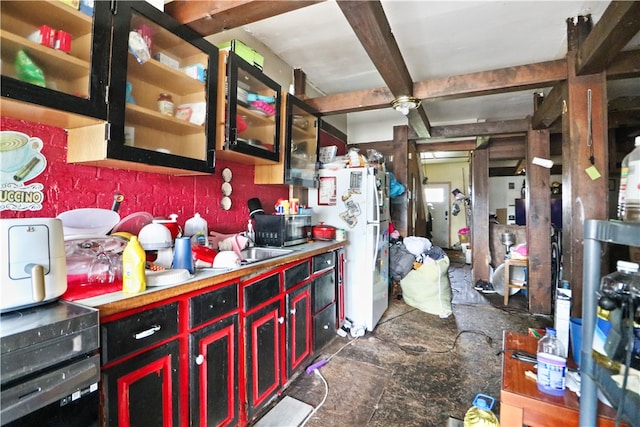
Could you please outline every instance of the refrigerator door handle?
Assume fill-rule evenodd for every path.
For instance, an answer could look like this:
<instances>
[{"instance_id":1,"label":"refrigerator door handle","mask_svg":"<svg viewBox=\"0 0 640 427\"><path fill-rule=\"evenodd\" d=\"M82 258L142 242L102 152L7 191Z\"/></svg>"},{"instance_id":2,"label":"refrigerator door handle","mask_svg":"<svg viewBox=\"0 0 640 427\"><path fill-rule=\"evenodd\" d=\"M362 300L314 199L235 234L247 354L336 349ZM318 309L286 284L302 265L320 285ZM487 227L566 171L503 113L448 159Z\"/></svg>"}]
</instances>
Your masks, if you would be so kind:
<instances>
[{"instance_id":1,"label":"refrigerator door handle","mask_svg":"<svg viewBox=\"0 0 640 427\"><path fill-rule=\"evenodd\" d=\"M380 242L380 229L381 225L378 223L374 223L376 224L373 224L375 232L376 239L376 243L372 249L372 262L371 266L375 269L375 265L379 248Z\"/></svg>"},{"instance_id":2,"label":"refrigerator door handle","mask_svg":"<svg viewBox=\"0 0 640 427\"><path fill-rule=\"evenodd\" d=\"M373 222L380 222L380 195L376 183L376 175L374 174L370 176L372 179L368 181L371 182L370 187L371 185L371 190L374 194L374 198L373 215Z\"/></svg>"}]
</instances>

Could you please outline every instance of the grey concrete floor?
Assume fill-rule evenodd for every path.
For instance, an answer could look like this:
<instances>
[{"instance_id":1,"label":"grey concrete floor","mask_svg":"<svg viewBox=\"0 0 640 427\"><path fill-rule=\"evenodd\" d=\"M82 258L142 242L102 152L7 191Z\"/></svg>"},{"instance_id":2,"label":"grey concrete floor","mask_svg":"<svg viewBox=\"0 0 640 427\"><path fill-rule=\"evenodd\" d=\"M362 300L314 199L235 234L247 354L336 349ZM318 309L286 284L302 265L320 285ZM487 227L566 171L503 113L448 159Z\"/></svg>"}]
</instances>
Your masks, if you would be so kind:
<instances>
[{"instance_id":1,"label":"grey concrete floor","mask_svg":"<svg viewBox=\"0 0 640 427\"><path fill-rule=\"evenodd\" d=\"M447 427L450 418L463 419L477 393L487 394L497 399L493 411L498 416L501 373L501 354L503 331L526 333L529 327L539 328L551 325L550 317L533 316L526 311L526 298L518 293L511 298L507 307L502 306L502 298L498 295L486 296L473 289L470 266L453 256L449 272L453 294L453 314L445 319L415 309L393 295L388 309L374 331L356 339L337 337L318 355L330 361L319 370L328 385L327 399L305 425L312 427L355 426L379 427L385 426ZM325 394L324 382L318 375L308 375L303 372L283 393L315 407L321 403Z\"/></svg>"}]
</instances>

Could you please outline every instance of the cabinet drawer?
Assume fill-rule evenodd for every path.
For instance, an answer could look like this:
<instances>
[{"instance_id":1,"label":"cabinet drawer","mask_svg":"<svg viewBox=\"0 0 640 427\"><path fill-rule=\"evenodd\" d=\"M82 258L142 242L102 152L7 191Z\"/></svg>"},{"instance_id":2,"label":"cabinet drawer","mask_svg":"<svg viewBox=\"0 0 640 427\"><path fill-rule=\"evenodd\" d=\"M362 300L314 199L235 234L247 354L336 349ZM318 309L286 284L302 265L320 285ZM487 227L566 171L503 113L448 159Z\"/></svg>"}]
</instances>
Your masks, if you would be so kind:
<instances>
[{"instance_id":1,"label":"cabinet drawer","mask_svg":"<svg viewBox=\"0 0 640 427\"><path fill-rule=\"evenodd\" d=\"M132 353L162 341L178 333L178 302L165 305L148 310L101 326L101 345L102 363L106 364L118 358Z\"/></svg>"},{"instance_id":2,"label":"cabinet drawer","mask_svg":"<svg viewBox=\"0 0 640 427\"><path fill-rule=\"evenodd\" d=\"M331 304L314 317L313 324L314 322L314 352L317 351L327 345L336 334L337 327L336 324L336 315L335 304Z\"/></svg>"},{"instance_id":3,"label":"cabinet drawer","mask_svg":"<svg viewBox=\"0 0 640 427\"><path fill-rule=\"evenodd\" d=\"M332 252L326 253L317 255L312 258L313 269L313 273L335 266L335 254Z\"/></svg>"},{"instance_id":4,"label":"cabinet drawer","mask_svg":"<svg viewBox=\"0 0 640 427\"><path fill-rule=\"evenodd\" d=\"M215 318L230 312L238 307L238 284L236 283L196 296L189 300L190 327L194 328Z\"/></svg>"},{"instance_id":5,"label":"cabinet drawer","mask_svg":"<svg viewBox=\"0 0 640 427\"><path fill-rule=\"evenodd\" d=\"M316 313L335 300L335 275L333 269L313 280L312 296L313 312Z\"/></svg>"},{"instance_id":6,"label":"cabinet drawer","mask_svg":"<svg viewBox=\"0 0 640 427\"><path fill-rule=\"evenodd\" d=\"M255 307L268 300L279 295L280 291L280 285L279 274L275 274L260 280L243 286L244 306L245 311L249 311L251 308Z\"/></svg>"},{"instance_id":7,"label":"cabinet drawer","mask_svg":"<svg viewBox=\"0 0 640 427\"><path fill-rule=\"evenodd\" d=\"M284 277L285 289L287 290L298 284L309 277L309 265L308 260L302 263L287 269L284 272Z\"/></svg>"}]
</instances>

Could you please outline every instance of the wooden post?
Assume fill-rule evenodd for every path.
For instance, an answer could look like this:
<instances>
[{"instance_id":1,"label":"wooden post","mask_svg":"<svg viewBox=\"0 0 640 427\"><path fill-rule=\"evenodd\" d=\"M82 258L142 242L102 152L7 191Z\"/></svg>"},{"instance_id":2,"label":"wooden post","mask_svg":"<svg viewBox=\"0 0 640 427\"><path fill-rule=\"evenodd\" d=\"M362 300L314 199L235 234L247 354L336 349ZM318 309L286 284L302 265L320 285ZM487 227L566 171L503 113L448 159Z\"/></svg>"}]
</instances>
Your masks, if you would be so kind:
<instances>
[{"instance_id":1,"label":"wooden post","mask_svg":"<svg viewBox=\"0 0 640 427\"><path fill-rule=\"evenodd\" d=\"M576 76L576 49L569 51L567 58L567 95L562 115L563 197L563 234L562 238L563 256L563 278L569 280L573 293L572 316L580 317L582 308L583 254L583 220L588 219L606 219L608 203L608 138L606 77L605 73ZM579 18L575 24L573 20L567 21L569 27L568 35L570 39L579 33L584 36L584 32L574 30L573 25L580 25L585 22ZM600 176L590 175L586 170L593 166ZM569 46L576 47L578 43L569 39Z\"/></svg>"},{"instance_id":2,"label":"wooden post","mask_svg":"<svg viewBox=\"0 0 640 427\"><path fill-rule=\"evenodd\" d=\"M550 226L551 222L550 187L550 169L532 164L533 157L549 159L550 155L550 147L549 130L532 130L531 123L527 134L526 177L526 222L527 242L529 254L528 267L528 285L529 311L533 313L551 314L553 293L555 292L551 283L551 249Z\"/></svg>"},{"instance_id":3,"label":"wooden post","mask_svg":"<svg viewBox=\"0 0 640 427\"><path fill-rule=\"evenodd\" d=\"M472 280L474 285L479 280L489 281L489 266L491 259L490 250L489 227L489 184L488 180L489 162L489 154L487 148L483 149L478 149L473 152L471 165L472 187L472 199L471 203L472 211L471 237L472 261Z\"/></svg>"},{"instance_id":4,"label":"wooden post","mask_svg":"<svg viewBox=\"0 0 640 427\"><path fill-rule=\"evenodd\" d=\"M405 125L393 127L393 153L392 170L397 180L405 185L405 188L410 189L408 178L408 150L409 140L408 142L409 127ZM409 230L409 201L406 190L402 195L395 198L390 201L391 207L391 221L393 222L395 229L399 231L402 236L407 237L412 230Z\"/></svg>"}]
</instances>

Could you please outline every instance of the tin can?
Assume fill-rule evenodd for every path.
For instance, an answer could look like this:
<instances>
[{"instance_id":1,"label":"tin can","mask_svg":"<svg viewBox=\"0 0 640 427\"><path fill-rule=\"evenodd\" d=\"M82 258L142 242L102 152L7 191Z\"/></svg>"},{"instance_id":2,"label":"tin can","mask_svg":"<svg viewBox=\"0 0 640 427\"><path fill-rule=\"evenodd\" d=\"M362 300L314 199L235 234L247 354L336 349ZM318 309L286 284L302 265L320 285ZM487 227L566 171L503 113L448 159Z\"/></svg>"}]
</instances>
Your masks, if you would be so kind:
<instances>
[{"instance_id":1,"label":"tin can","mask_svg":"<svg viewBox=\"0 0 640 427\"><path fill-rule=\"evenodd\" d=\"M335 235L336 237L336 241L345 241L346 239L346 233L345 229L336 229Z\"/></svg>"},{"instance_id":2,"label":"tin can","mask_svg":"<svg viewBox=\"0 0 640 427\"><path fill-rule=\"evenodd\" d=\"M293 215L297 215L299 212L299 199L297 198L291 198L289 202L289 213Z\"/></svg>"}]
</instances>

